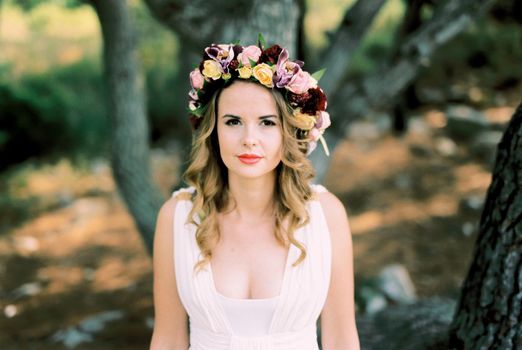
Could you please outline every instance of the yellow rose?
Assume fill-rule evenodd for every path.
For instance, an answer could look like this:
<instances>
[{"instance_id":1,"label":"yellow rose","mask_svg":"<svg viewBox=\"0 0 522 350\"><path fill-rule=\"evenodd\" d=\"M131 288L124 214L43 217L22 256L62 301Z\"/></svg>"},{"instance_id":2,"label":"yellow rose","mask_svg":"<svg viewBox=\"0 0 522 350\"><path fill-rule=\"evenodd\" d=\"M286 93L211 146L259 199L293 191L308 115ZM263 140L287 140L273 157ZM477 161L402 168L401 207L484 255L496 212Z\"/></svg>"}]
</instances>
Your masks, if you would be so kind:
<instances>
[{"instance_id":1,"label":"yellow rose","mask_svg":"<svg viewBox=\"0 0 522 350\"><path fill-rule=\"evenodd\" d=\"M202 72L203 75L214 80L218 80L221 76L222 72L222 68L220 64L218 62L211 60L205 60L204 63L204 68Z\"/></svg>"},{"instance_id":2,"label":"yellow rose","mask_svg":"<svg viewBox=\"0 0 522 350\"><path fill-rule=\"evenodd\" d=\"M301 129L304 130L311 130L314 126L316 122L316 120L315 116L310 115L301 113L300 110L295 110L293 114L296 122L296 126Z\"/></svg>"},{"instance_id":3,"label":"yellow rose","mask_svg":"<svg viewBox=\"0 0 522 350\"><path fill-rule=\"evenodd\" d=\"M260 63L262 64L257 65L254 67L252 72L254 77L262 84L267 87L273 88L273 82L272 80L273 76L273 72L271 67L265 63Z\"/></svg>"},{"instance_id":4,"label":"yellow rose","mask_svg":"<svg viewBox=\"0 0 522 350\"><path fill-rule=\"evenodd\" d=\"M239 77L245 79L247 79L251 77L252 73L252 69L250 66L246 65L238 69Z\"/></svg>"},{"instance_id":5,"label":"yellow rose","mask_svg":"<svg viewBox=\"0 0 522 350\"><path fill-rule=\"evenodd\" d=\"M231 78L231 74L229 73L223 73L222 76L223 79L226 80L230 79Z\"/></svg>"}]
</instances>

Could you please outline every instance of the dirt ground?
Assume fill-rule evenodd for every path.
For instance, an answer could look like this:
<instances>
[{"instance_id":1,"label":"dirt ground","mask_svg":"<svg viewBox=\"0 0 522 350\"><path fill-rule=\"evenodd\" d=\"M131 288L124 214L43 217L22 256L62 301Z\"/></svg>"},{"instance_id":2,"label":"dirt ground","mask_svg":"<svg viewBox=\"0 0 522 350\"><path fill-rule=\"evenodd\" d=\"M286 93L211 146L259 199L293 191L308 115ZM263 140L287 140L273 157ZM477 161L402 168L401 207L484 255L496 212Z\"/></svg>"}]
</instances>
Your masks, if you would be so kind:
<instances>
[{"instance_id":1,"label":"dirt ground","mask_svg":"<svg viewBox=\"0 0 522 350\"><path fill-rule=\"evenodd\" d=\"M92 341L81 344L75 349L146 349L150 340L153 314L151 260L144 248L135 226L116 191L107 163L101 159L83 170L72 168L69 162L63 161L51 166L25 168L15 177L5 180L6 189L16 198L34 198L34 216L19 225L7 227L0 240L0 349L66 349L52 338L57 331L76 326L87 317L106 311L119 310L120 316L94 335ZM395 263L403 264L409 272L419 297L439 295L456 298L472 255L483 200L491 178L491 157L474 155L468 143L450 140L444 132L445 115L435 110L426 110L410 120L410 130L405 136L394 136L387 132L375 133L370 124L360 123L350 138L336 149L324 185L341 199L346 206L353 236L356 283L376 276L384 266ZM172 185L177 161L173 154L156 151L153 158L155 177L166 198ZM487 118L504 123L511 117L514 107L486 109Z\"/></svg>"}]
</instances>

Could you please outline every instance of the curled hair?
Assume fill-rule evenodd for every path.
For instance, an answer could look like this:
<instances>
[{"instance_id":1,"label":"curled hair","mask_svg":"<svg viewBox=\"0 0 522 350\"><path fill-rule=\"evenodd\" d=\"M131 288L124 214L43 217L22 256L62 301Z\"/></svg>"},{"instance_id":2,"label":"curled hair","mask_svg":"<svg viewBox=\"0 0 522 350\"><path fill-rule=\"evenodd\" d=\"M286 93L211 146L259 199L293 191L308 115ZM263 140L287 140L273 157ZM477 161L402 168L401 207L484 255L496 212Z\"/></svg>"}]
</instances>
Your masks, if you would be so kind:
<instances>
[{"instance_id":1,"label":"curled hair","mask_svg":"<svg viewBox=\"0 0 522 350\"><path fill-rule=\"evenodd\" d=\"M228 171L220 156L216 125L217 115L217 103L221 90L214 93L201 119L201 123L198 128L193 134L189 165L183 176L185 182L196 189L193 199L193 206L189 215L188 222L196 225L196 240L201 252L202 258L195 266L195 270L199 271L203 266L210 262L212 251L219 239L218 213L224 211L232 199L229 194L228 179ZM306 208L306 202L312 198L313 193L309 182L315 175L315 171L310 161L306 156L308 143L305 139L307 135L302 130L298 128L292 114L292 110L279 91L271 89L277 107L281 122L283 138L282 150L282 160L276 168L276 182L274 195L275 229L275 236L278 242L288 248L291 243L301 250L300 257L293 263L294 267L306 258L306 250L303 244L294 237L295 231L309 223L310 218ZM194 218L199 218L198 223Z\"/></svg>"}]
</instances>

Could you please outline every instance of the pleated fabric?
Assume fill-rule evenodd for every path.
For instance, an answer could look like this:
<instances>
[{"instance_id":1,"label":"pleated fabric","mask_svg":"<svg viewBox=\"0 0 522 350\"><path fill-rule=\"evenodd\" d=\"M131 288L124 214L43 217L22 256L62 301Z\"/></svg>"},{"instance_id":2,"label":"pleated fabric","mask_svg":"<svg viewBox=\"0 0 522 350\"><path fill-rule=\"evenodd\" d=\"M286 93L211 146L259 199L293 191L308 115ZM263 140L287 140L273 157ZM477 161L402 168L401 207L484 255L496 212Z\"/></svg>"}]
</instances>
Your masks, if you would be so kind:
<instances>
[{"instance_id":1,"label":"pleated fabric","mask_svg":"<svg viewBox=\"0 0 522 350\"><path fill-rule=\"evenodd\" d=\"M196 189L189 187L174 192L172 196L178 196L178 202L176 207L173 225L174 233L174 262L178 292L182 303L189 316L190 338L190 350L319 350L316 334L316 322L322 310L327 296L331 270L331 242L325 217L317 195L307 203L307 209L310 215L310 223L295 232L295 238L305 245L307 253L305 260L293 268L292 263L296 261L300 255L300 251L295 245L290 245L279 299L267 335L258 337L242 337L235 334L228 320L219 299L209 264L195 274L194 267L201 257L195 237L196 229L195 225L187 223L192 204L188 197L177 195L184 192L193 193ZM328 191L323 186L311 184L312 188L315 193Z\"/></svg>"}]
</instances>

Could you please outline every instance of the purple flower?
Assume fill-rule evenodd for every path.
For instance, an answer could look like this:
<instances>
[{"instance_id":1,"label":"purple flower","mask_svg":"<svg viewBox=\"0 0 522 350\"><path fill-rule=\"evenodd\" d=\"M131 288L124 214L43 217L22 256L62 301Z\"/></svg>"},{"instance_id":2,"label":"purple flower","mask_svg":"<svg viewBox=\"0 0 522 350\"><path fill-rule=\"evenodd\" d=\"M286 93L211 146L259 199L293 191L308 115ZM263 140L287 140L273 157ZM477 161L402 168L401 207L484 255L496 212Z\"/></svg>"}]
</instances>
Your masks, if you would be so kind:
<instances>
[{"instance_id":1,"label":"purple flower","mask_svg":"<svg viewBox=\"0 0 522 350\"><path fill-rule=\"evenodd\" d=\"M223 73L229 73L229 67L230 63L234 58L235 54L234 53L234 48L232 45L220 44L221 45L212 44L211 46L206 48L205 51L206 55L211 59L219 63L223 69Z\"/></svg>"},{"instance_id":2,"label":"purple flower","mask_svg":"<svg viewBox=\"0 0 522 350\"><path fill-rule=\"evenodd\" d=\"M275 84L278 88L282 88L286 86L290 81L294 75L298 73L301 69L299 62L293 62L288 60L289 55L287 49L282 49L277 62L275 74L273 79Z\"/></svg>"}]
</instances>

